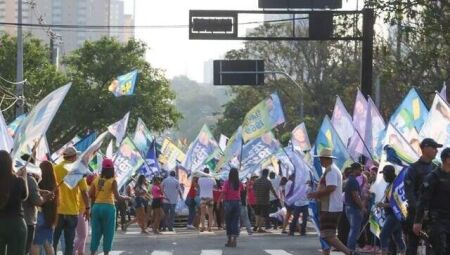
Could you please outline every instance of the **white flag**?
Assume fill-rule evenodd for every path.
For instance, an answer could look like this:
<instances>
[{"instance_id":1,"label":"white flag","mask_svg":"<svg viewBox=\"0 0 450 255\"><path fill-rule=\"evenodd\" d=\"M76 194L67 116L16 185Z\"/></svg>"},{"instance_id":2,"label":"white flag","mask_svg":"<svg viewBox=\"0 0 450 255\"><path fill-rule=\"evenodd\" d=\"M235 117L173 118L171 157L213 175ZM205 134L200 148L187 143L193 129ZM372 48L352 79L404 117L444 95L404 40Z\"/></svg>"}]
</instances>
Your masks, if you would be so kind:
<instances>
[{"instance_id":1,"label":"white flag","mask_svg":"<svg viewBox=\"0 0 450 255\"><path fill-rule=\"evenodd\" d=\"M447 90L445 82L444 83L444 84L440 92L440 95L444 101L448 102L447 97Z\"/></svg>"},{"instance_id":2,"label":"white flag","mask_svg":"<svg viewBox=\"0 0 450 255\"><path fill-rule=\"evenodd\" d=\"M128 112L122 119L117 122L113 124L108 127L108 131L116 138L116 145L119 147L122 141L125 136L128 122L130 112Z\"/></svg>"},{"instance_id":3,"label":"white flag","mask_svg":"<svg viewBox=\"0 0 450 255\"><path fill-rule=\"evenodd\" d=\"M229 139L229 138L222 134L220 136L219 142L219 146L222 151L225 151L226 146Z\"/></svg>"},{"instance_id":4,"label":"white flag","mask_svg":"<svg viewBox=\"0 0 450 255\"><path fill-rule=\"evenodd\" d=\"M45 136L40 140L39 144L36 149L36 162L40 162L47 160L49 160L48 156L50 153L48 142L46 137ZM35 164L39 165L37 163Z\"/></svg>"},{"instance_id":5,"label":"white flag","mask_svg":"<svg viewBox=\"0 0 450 255\"><path fill-rule=\"evenodd\" d=\"M367 149L364 143L363 139L365 138L368 110L368 103L363 95L360 90L358 90L354 108L353 117L353 124L355 131L350 141L348 148L349 153L351 154L354 159L358 158L362 154L368 158L371 158L371 154Z\"/></svg>"},{"instance_id":6,"label":"white flag","mask_svg":"<svg viewBox=\"0 0 450 255\"><path fill-rule=\"evenodd\" d=\"M450 146L450 108L448 104L443 99L439 94L436 94L433 103L426 120L419 134L423 138L433 138L437 142L444 145L444 147Z\"/></svg>"},{"instance_id":7,"label":"white flag","mask_svg":"<svg viewBox=\"0 0 450 255\"><path fill-rule=\"evenodd\" d=\"M10 136L8 132L7 127L5 120L1 111L0 112L0 150L4 150L8 152L10 152L13 146L13 140L11 136Z\"/></svg>"},{"instance_id":8,"label":"white flag","mask_svg":"<svg viewBox=\"0 0 450 255\"><path fill-rule=\"evenodd\" d=\"M46 132L58 109L71 86L71 83L68 84L53 91L38 103L32 110L20 126L14 140L13 156L18 157L23 154L31 154L31 150L34 145Z\"/></svg>"},{"instance_id":9,"label":"white flag","mask_svg":"<svg viewBox=\"0 0 450 255\"><path fill-rule=\"evenodd\" d=\"M349 145L350 138L352 137L354 133L354 129L352 121L352 118L348 112L340 98L341 97L337 97L331 121L333 126L335 127L336 131L346 147Z\"/></svg>"},{"instance_id":10,"label":"white flag","mask_svg":"<svg viewBox=\"0 0 450 255\"><path fill-rule=\"evenodd\" d=\"M112 139L108 145L106 152L106 155L105 156L110 159L114 158L113 157L113 144Z\"/></svg>"}]
</instances>

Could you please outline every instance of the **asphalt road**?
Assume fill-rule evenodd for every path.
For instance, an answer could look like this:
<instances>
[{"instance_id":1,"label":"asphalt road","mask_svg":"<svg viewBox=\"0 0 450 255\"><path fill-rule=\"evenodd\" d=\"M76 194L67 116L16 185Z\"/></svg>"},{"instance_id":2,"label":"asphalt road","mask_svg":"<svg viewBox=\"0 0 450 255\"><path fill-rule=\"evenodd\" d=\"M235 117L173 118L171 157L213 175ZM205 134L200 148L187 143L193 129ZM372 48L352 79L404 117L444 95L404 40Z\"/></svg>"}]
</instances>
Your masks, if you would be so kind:
<instances>
[{"instance_id":1,"label":"asphalt road","mask_svg":"<svg viewBox=\"0 0 450 255\"><path fill-rule=\"evenodd\" d=\"M320 246L316 233L310 232L304 237L281 234L279 230L271 233L263 234L254 234L250 236L243 230L238 240L238 248L228 248L224 246L226 240L225 231L219 231L199 233L198 231L181 228L175 229L176 232L166 232L161 235L142 235L136 227L130 227L127 232L117 231L114 239L113 250L110 254L140 254L163 255L264 255L317 255L321 254L319 250ZM89 241L86 247L86 251L89 251Z\"/></svg>"}]
</instances>

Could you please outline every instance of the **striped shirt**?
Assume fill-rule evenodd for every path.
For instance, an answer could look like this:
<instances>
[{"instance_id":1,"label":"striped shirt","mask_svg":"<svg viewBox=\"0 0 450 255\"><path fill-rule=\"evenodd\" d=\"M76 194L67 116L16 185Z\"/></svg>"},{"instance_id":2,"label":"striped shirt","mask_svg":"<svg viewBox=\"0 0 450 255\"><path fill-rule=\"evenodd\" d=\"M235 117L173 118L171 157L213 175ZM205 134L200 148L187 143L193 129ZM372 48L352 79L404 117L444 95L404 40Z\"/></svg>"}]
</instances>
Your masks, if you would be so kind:
<instances>
[{"instance_id":1,"label":"striped shirt","mask_svg":"<svg viewBox=\"0 0 450 255\"><path fill-rule=\"evenodd\" d=\"M271 193L272 183L265 177L259 177L255 182L253 188L255 192L256 202L257 205L269 205L270 191Z\"/></svg>"}]
</instances>

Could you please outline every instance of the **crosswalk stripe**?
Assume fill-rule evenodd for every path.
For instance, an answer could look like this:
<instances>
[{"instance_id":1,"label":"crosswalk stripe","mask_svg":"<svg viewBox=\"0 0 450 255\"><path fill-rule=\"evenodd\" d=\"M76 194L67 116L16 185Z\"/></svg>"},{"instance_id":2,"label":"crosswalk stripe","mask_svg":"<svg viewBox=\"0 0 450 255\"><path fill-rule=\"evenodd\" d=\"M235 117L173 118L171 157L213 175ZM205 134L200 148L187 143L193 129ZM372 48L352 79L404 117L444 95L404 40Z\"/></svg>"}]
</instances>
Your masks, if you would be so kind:
<instances>
[{"instance_id":1,"label":"crosswalk stripe","mask_svg":"<svg viewBox=\"0 0 450 255\"><path fill-rule=\"evenodd\" d=\"M287 252L283 250L263 250L267 253L271 255L292 255L292 254Z\"/></svg>"},{"instance_id":2,"label":"crosswalk stripe","mask_svg":"<svg viewBox=\"0 0 450 255\"><path fill-rule=\"evenodd\" d=\"M200 255L222 255L222 250L202 250Z\"/></svg>"},{"instance_id":3,"label":"crosswalk stripe","mask_svg":"<svg viewBox=\"0 0 450 255\"><path fill-rule=\"evenodd\" d=\"M125 252L123 251L110 251L109 254L112 255L119 255ZM101 253L98 255L102 255L105 253Z\"/></svg>"},{"instance_id":4,"label":"crosswalk stripe","mask_svg":"<svg viewBox=\"0 0 450 255\"><path fill-rule=\"evenodd\" d=\"M172 255L173 253L173 251L165 251L159 250L155 250L150 254L153 255Z\"/></svg>"}]
</instances>

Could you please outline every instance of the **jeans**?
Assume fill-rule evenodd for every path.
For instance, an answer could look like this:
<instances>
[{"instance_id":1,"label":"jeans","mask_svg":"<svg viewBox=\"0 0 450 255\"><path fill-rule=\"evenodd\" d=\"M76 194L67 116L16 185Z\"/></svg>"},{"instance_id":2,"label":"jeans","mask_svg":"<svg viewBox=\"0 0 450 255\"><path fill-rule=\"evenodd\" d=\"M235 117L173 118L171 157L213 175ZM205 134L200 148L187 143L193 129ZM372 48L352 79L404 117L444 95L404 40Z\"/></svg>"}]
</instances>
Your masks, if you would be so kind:
<instances>
[{"instance_id":1,"label":"jeans","mask_svg":"<svg viewBox=\"0 0 450 255\"><path fill-rule=\"evenodd\" d=\"M292 221L290 224L289 228L289 232L292 234L295 232L296 226L297 225L300 213L302 213L302 222L300 232L301 235L305 235L306 234L306 230L307 220L309 216L309 206L307 205L303 206L294 206L293 220Z\"/></svg>"},{"instance_id":2,"label":"jeans","mask_svg":"<svg viewBox=\"0 0 450 255\"><path fill-rule=\"evenodd\" d=\"M173 231L173 227L175 218L175 212L176 204L171 204L163 203L163 208L165 215L165 222L164 229L167 227L169 231Z\"/></svg>"},{"instance_id":3,"label":"jeans","mask_svg":"<svg viewBox=\"0 0 450 255\"><path fill-rule=\"evenodd\" d=\"M348 235L347 246L350 250L354 251L356 248L357 241L361 230L362 220L363 214L362 216L362 211L358 208L351 206L346 205L345 208L345 212L350 225L350 230Z\"/></svg>"},{"instance_id":4,"label":"jeans","mask_svg":"<svg viewBox=\"0 0 450 255\"><path fill-rule=\"evenodd\" d=\"M235 237L239 236L239 223L241 210L240 207L241 200L229 200L224 202L225 219L226 225L226 230L227 236L230 236Z\"/></svg>"},{"instance_id":5,"label":"jeans","mask_svg":"<svg viewBox=\"0 0 450 255\"><path fill-rule=\"evenodd\" d=\"M194 198L186 198L185 203L187 206L189 210L188 221L187 225L192 225L195 217L196 211L196 203Z\"/></svg>"},{"instance_id":6,"label":"jeans","mask_svg":"<svg viewBox=\"0 0 450 255\"><path fill-rule=\"evenodd\" d=\"M406 246L402 236L402 230L400 221L399 221L393 213L390 213L386 215L386 217L385 222L382 229L380 236L381 247L383 251L388 251L391 238L392 236L396 244L398 252L405 252L406 248Z\"/></svg>"},{"instance_id":7,"label":"jeans","mask_svg":"<svg viewBox=\"0 0 450 255\"><path fill-rule=\"evenodd\" d=\"M14 217L8 217L0 218L0 254L5 255L12 255L25 254L26 243L27 233L27 227L25 221L23 217L16 216Z\"/></svg>"},{"instance_id":8,"label":"jeans","mask_svg":"<svg viewBox=\"0 0 450 255\"><path fill-rule=\"evenodd\" d=\"M57 248L59 240L63 231L64 231L64 236L65 244L64 255L72 255L73 253L74 241L78 220L78 216L76 215L65 215L59 214L58 217L58 221L54 231L53 246L56 255L57 251Z\"/></svg>"},{"instance_id":9,"label":"jeans","mask_svg":"<svg viewBox=\"0 0 450 255\"><path fill-rule=\"evenodd\" d=\"M115 229L116 214L116 210L115 205L109 204L95 203L92 208L92 217L91 221L92 231L90 248L91 252L96 252L100 243L100 240L103 236L103 252L110 252L112 247Z\"/></svg>"},{"instance_id":10,"label":"jeans","mask_svg":"<svg viewBox=\"0 0 450 255\"><path fill-rule=\"evenodd\" d=\"M243 205L241 205L240 212L240 219L242 223L243 226L247 228L246 229L248 233L252 233L251 225L248 214L247 206Z\"/></svg>"}]
</instances>

